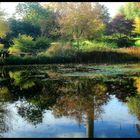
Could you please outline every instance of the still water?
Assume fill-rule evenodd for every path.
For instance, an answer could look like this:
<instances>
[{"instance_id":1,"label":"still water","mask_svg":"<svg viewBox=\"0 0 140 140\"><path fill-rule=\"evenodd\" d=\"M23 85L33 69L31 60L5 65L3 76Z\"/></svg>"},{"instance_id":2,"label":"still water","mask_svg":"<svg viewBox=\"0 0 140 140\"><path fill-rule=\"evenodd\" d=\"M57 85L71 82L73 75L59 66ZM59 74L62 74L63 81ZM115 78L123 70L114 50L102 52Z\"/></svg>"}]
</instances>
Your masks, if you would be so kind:
<instances>
[{"instance_id":1,"label":"still water","mask_svg":"<svg viewBox=\"0 0 140 140\"><path fill-rule=\"evenodd\" d=\"M126 65L91 65L47 65L2 67L0 69L0 137L25 138L35 137L40 138L51 138L68 137L72 138L77 137L92 137L96 138L105 137L140 137L140 65L136 64Z\"/></svg>"}]
</instances>

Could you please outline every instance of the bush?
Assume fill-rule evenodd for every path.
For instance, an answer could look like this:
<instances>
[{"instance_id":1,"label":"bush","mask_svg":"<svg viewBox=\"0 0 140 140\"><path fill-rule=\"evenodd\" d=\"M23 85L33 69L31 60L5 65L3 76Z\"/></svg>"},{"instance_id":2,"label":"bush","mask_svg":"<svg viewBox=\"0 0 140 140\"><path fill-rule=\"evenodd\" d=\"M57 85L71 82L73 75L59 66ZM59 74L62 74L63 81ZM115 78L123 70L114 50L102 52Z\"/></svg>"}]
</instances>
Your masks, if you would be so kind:
<instances>
[{"instance_id":1,"label":"bush","mask_svg":"<svg viewBox=\"0 0 140 140\"><path fill-rule=\"evenodd\" d=\"M136 47L140 47L140 40L137 40L135 43Z\"/></svg>"},{"instance_id":2,"label":"bush","mask_svg":"<svg viewBox=\"0 0 140 140\"><path fill-rule=\"evenodd\" d=\"M54 56L56 52L60 51L62 48L61 43L57 42L53 43L51 43L51 46L44 52L39 53L39 55L50 56Z\"/></svg>"},{"instance_id":3,"label":"bush","mask_svg":"<svg viewBox=\"0 0 140 140\"><path fill-rule=\"evenodd\" d=\"M81 42L80 43L80 48L81 50L86 52L87 51L91 51L96 48L98 49L99 48L117 48L117 47L116 43L112 42L112 43L103 42L99 42L95 40L91 41L86 40Z\"/></svg>"},{"instance_id":4,"label":"bush","mask_svg":"<svg viewBox=\"0 0 140 140\"><path fill-rule=\"evenodd\" d=\"M50 47L50 40L48 38L44 37L39 37L37 38L36 39L34 45L34 49L35 49L39 52L43 50L44 49L46 49Z\"/></svg>"},{"instance_id":5,"label":"bush","mask_svg":"<svg viewBox=\"0 0 140 140\"><path fill-rule=\"evenodd\" d=\"M9 51L10 53L22 51L23 52L31 52L35 49L33 49L34 45L33 38L31 36L23 35L19 35L18 37L13 39L13 44L9 49Z\"/></svg>"},{"instance_id":6,"label":"bush","mask_svg":"<svg viewBox=\"0 0 140 140\"><path fill-rule=\"evenodd\" d=\"M104 36L103 40L102 38L103 42L107 42L109 45L109 43L113 44L111 43L116 44L116 46L117 48L121 48L133 46L133 42L134 43L131 39L132 38L124 36L120 38L118 38L111 36Z\"/></svg>"},{"instance_id":7,"label":"bush","mask_svg":"<svg viewBox=\"0 0 140 140\"><path fill-rule=\"evenodd\" d=\"M133 44L133 42L128 38L126 37L122 37L124 38L120 38L116 40L117 45L119 48L128 47L132 46Z\"/></svg>"},{"instance_id":8,"label":"bush","mask_svg":"<svg viewBox=\"0 0 140 140\"><path fill-rule=\"evenodd\" d=\"M4 48L4 44L0 44L0 49L3 49Z\"/></svg>"},{"instance_id":9,"label":"bush","mask_svg":"<svg viewBox=\"0 0 140 140\"><path fill-rule=\"evenodd\" d=\"M69 43L65 44L63 44L59 42L54 42L56 43L51 43L51 46L45 51L47 52L44 52L40 53L40 55L52 57L55 56L59 57L57 56L63 57L61 56L66 57L70 57L74 56L76 52L74 48L72 48L72 47Z\"/></svg>"}]
</instances>

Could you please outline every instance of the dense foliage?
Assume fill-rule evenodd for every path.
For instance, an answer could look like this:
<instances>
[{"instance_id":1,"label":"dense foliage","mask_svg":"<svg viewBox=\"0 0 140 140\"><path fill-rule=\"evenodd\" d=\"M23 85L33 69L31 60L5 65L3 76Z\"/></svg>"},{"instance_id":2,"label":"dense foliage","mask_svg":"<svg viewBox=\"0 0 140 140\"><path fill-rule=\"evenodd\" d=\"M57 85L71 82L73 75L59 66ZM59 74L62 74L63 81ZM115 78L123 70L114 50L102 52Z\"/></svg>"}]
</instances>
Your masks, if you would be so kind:
<instances>
[{"instance_id":1,"label":"dense foliage","mask_svg":"<svg viewBox=\"0 0 140 140\"><path fill-rule=\"evenodd\" d=\"M116 52L116 49L129 47L131 48L140 47L140 36L139 38L140 30L140 13L139 2L126 3L118 10L118 14L112 18L111 18L107 8L103 5L97 2L96 3L86 2L85 3L79 2L78 3L72 2L59 2L50 3L28 2L18 3L14 16L9 18L10 19L5 19L6 15L2 9L0 9L0 47L2 51L5 50L12 55L20 57L32 55L30 56L34 56L46 58L46 60L51 57L62 59L63 62L68 60L72 58L73 62L79 60L79 56L78 54L94 52L96 54L98 54L96 50L100 51L101 55L104 49L111 49ZM127 50L124 52L128 52Z\"/></svg>"}]
</instances>

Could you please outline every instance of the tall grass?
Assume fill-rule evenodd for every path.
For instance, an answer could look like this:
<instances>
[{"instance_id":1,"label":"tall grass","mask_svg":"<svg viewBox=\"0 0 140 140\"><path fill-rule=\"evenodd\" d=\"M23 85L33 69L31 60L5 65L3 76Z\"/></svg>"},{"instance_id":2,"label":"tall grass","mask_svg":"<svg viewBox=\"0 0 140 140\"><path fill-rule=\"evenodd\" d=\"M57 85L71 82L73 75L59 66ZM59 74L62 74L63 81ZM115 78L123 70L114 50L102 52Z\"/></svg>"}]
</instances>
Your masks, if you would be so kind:
<instances>
[{"instance_id":1,"label":"tall grass","mask_svg":"<svg viewBox=\"0 0 140 140\"><path fill-rule=\"evenodd\" d=\"M78 51L73 55L69 56L65 55L59 55L51 56L51 57L43 55L35 56L26 56L22 57L18 56L12 56L12 55L3 63L0 64L3 65L5 64L10 65L17 65L40 64L44 64L61 63L133 63L140 62L140 50L139 48L135 49L130 48L116 49L109 49L103 48L105 49L97 48L99 49L95 49L89 52L86 52Z\"/></svg>"},{"instance_id":2,"label":"tall grass","mask_svg":"<svg viewBox=\"0 0 140 140\"><path fill-rule=\"evenodd\" d=\"M128 48L122 48L118 49L118 52L126 53L130 55L137 56L135 57L140 57L140 48L132 47Z\"/></svg>"},{"instance_id":3,"label":"tall grass","mask_svg":"<svg viewBox=\"0 0 140 140\"><path fill-rule=\"evenodd\" d=\"M110 48L117 48L117 44L113 42L112 43L102 42L104 41L100 42L95 40L91 41L85 40L86 41L81 41L80 44L80 50L84 51L85 52L89 51L87 52L100 48L104 49L105 48L109 49ZM73 44L73 47L77 47L75 46L77 45L75 41Z\"/></svg>"}]
</instances>

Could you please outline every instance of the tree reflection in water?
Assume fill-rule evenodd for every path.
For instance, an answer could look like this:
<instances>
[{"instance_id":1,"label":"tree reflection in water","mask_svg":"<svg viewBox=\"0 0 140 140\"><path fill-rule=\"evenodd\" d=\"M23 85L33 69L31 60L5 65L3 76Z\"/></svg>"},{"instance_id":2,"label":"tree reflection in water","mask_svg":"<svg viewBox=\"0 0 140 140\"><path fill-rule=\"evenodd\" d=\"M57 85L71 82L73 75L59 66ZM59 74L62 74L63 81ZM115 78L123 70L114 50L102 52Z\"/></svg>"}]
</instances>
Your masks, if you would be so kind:
<instances>
[{"instance_id":1,"label":"tree reflection in water","mask_svg":"<svg viewBox=\"0 0 140 140\"><path fill-rule=\"evenodd\" d=\"M66 116L75 119L79 124L84 123L86 127L87 131L87 137L93 137L93 121L101 117L104 112L102 106L108 103L110 99L110 95L115 95L120 101L124 102L128 102L128 107L129 105L130 110L136 110L135 113L139 115L138 109L129 104L140 103L137 101L131 101L132 99L128 99L128 97L132 98L137 93L136 89L134 82L135 82L134 78L119 76L114 77L110 77L104 76L104 78L94 77L95 78L89 77L67 77L62 75L56 71L56 68L51 69L50 66L48 69L42 68L34 68L26 67L19 70L15 68L8 70L9 68L1 70L1 80L0 87L1 85L0 96L1 100L6 103L13 103L19 101L17 105L18 113L20 116L33 125L36 125L43 122L43 117L45 110L52 110L54 116L59 117ZM7 127L0 124L0 127ZM6 123L5 119L3 123ZM136 98L138 101L138 97L136 97ZM4 129L7 131L9 129ZM137 108L139 108L138 104Z\"/></svg>"},{"instance_id":2,"label":"tree reflection in water","mask_svg":"<svg viewBox=\"0 0 140 140\"><path fill-rule=\"evenodd\" d=\"M2 87L1 85L0 90L0 134L1 138L3 136L1 134L6 132L11 129L11 125L9 117L10 119L11 117L11 113L7 108L7 103L5 102L9 101L10 97L9 95L9 91L7 87ZM5 96L7 98L2 98Z\"/></svg>"}]
</instances>

